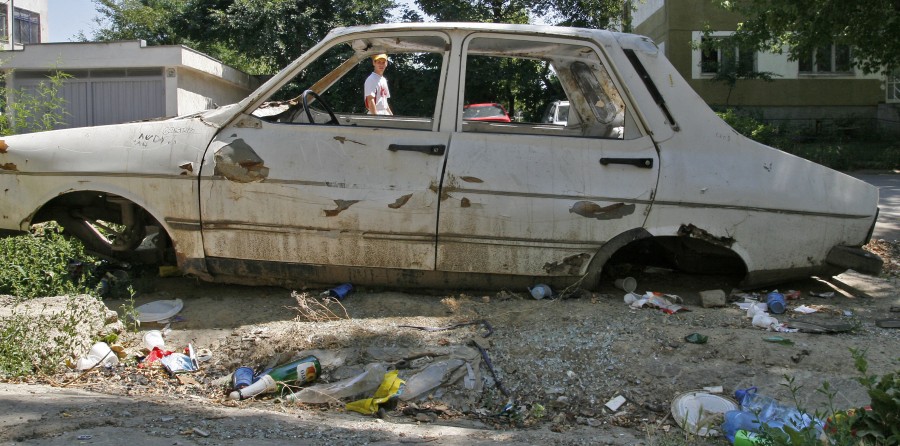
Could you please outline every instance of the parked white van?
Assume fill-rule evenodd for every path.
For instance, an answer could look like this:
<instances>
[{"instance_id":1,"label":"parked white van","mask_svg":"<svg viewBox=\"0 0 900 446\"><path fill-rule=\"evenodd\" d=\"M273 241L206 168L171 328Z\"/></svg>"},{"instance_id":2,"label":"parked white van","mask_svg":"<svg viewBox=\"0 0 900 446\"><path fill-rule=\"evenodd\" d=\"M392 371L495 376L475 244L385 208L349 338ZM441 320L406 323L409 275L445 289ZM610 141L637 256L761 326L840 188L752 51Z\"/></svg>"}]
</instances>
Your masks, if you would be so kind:
<instances>
[{"instance_id":1,"label":"parked white van","mask_svg":"<svg viewBox=\"0 0 900 446\"><path fill-rule=\"evenodd\" d=\"M597 284L605 265L618 260L637 261L693 271L726 271L739 274L745 288L852 268L875 273L881 261L860 248L868 241L878 213L878 189L860 180L744 138L718 118L646 37L600 30L478 23L415 23L338 28L241 102L202 113L154 121L11 136L0 142L0 230L26 232L32 224L55 219L97 254L120 260L169 262L203 279L244 283L337 283L496 288L522 282ZM476 122L462 119L465 103L489 102L493 79L477 74L503 62L529 63L556 75L578 123L564 126L539 122ZM370 56L388 53L393 69L415 67L420 71L391 91L393 100L405 94L416 94L417 110L385 117L364 114L360 80L371 71Z\"/></svg>"}]
</instances>

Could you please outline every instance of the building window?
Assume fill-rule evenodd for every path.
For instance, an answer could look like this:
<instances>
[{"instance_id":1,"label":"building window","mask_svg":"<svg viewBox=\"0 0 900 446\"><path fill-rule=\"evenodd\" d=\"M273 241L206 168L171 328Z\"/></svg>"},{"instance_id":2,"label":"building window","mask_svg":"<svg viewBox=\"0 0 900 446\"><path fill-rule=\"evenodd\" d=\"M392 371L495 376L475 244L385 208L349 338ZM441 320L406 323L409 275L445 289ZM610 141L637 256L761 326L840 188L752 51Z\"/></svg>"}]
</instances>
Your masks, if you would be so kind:
<instances>
[{"instance_id":1,"label":"building window","mask_svg":"<svg viewBox=\"0 0 900 446\"><path fill-rule=\"evenodd\" d=\"M735 45L726 43L720 38L702 38L701 63L701 73L710 75L722 72L753 72L755 64L755 51L751 50L741 49Z\"/></svg>"},{"instance_id":2,"label":"building window","mask_svg":"<svg viewBox=\"0 0 900 446\"><path fill-rule=\"evenodd\" d=\"M14 20L13 25L14 39L14 43L21 44L40 43L40 18L39 14L19 8L14 8Z\"/></svg>"},{"instance_id":3,"label":"building window","mask_svg":"<svg viewBox=\"0 0 900 446\"><path fill-rule=\"evenodd\" d=\"M4 4L0 6L0 41L7 42L9 38L8 27L8 5Z\"/></svg>"},{"instance_id":4,"label":"building window","mask_svg":"<svg viewBox=\"0 0 900 446\"><path fill-rule=\"evenodd\" d=\"M886 103L900 103L900 70L895 70L887 76L886 83Z\"/></svg>"},{"instance_id":5,"label":"building window","mask_svg":"<svg viewBox=\"0 0 900 446\"><path fill-rule=\"evenodd\" d=\"M840 45L834 44L829 46L816 48L812 53L804 56L799 59L799 71L802 73L846 73L851 72L851 51L849 45Z\"/></svg>"}]
</instances>

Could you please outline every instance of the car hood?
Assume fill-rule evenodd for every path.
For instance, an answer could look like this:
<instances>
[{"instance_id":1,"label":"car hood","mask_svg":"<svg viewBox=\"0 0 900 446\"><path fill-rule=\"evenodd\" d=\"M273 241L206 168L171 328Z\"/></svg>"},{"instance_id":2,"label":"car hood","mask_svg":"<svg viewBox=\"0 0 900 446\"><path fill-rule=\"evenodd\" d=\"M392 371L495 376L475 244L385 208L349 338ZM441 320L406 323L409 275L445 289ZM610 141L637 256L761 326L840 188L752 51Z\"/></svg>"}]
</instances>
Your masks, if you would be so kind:
<instances>
[{"instance_id":1,"label":"car hood","mask_svg":"<svg viewBox=\"0 0 900 446\"><path fill-rule=\"evenodd\" d=\"M187 170L197 172L207 145L217 128L205 122L202 113L186 117L104 126L75 128L9 136L0 138L0 163L6 171L26 173L45 173L60 172L89 174L132 173L179 174Z\"/></svg>"}]
</instances>

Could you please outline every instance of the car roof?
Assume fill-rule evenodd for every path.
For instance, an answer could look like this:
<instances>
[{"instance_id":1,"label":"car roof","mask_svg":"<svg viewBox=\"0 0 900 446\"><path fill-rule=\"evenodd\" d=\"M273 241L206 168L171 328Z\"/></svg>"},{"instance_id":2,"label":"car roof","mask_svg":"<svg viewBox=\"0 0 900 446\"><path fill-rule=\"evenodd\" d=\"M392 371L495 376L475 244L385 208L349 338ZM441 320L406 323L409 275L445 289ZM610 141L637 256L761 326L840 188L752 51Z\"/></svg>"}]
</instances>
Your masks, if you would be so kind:
<instances>
[{"instance_id":1,"label":"car roof","mask_svg":"<svg viewBox=\"0 0 900 446\"><path fill-rule=\"evenodd\" d=\"M606 30L556 26L468 22L430 22L428 23L394 23L336 28L331 31L326 38L362 32L383 31L440 31L459 30L475 32L479 31L492 32L504 32L513 34L559 36L585 38L598 41L605 44L612 44L623 38L638 37L643 38L643 36L616 32Z\"/></svg>"}]
</instances>

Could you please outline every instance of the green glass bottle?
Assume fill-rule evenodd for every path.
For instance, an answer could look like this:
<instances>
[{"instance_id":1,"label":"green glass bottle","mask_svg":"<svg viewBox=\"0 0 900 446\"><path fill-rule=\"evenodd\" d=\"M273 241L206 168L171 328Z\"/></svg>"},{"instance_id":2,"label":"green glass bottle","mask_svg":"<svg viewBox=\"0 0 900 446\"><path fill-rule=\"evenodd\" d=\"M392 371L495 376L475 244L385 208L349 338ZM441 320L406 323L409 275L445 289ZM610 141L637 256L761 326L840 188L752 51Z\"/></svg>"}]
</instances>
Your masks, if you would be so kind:
<instances>
[{"instance_id":1,"label":"green glass bottle","mask_svg":"<svg viewBox=\"0 0 900 446\"><path fill-rule=\"evenodd\" d=\"M285 385L303 385L311 383L317 380L321 373L321 368L319 360L314 356L307 356L276 367L265 373L270 376L282 387Z\"/></svg>"},{"instance_id":2,"label":"green glass bottle","mask_svg":"<svg viewBox=\"0 0 900 446\"><path fill-rule=\"evenodd\" d=\"M260 394L274 391L287 385L303 385L311 383L318 379L321 373L321 366L319 360L314 356L308 356L278 366L264 373L256 382L242 389L233 391L230 395L230 399L241 400Z\"/></svg>"}]
</instances>

